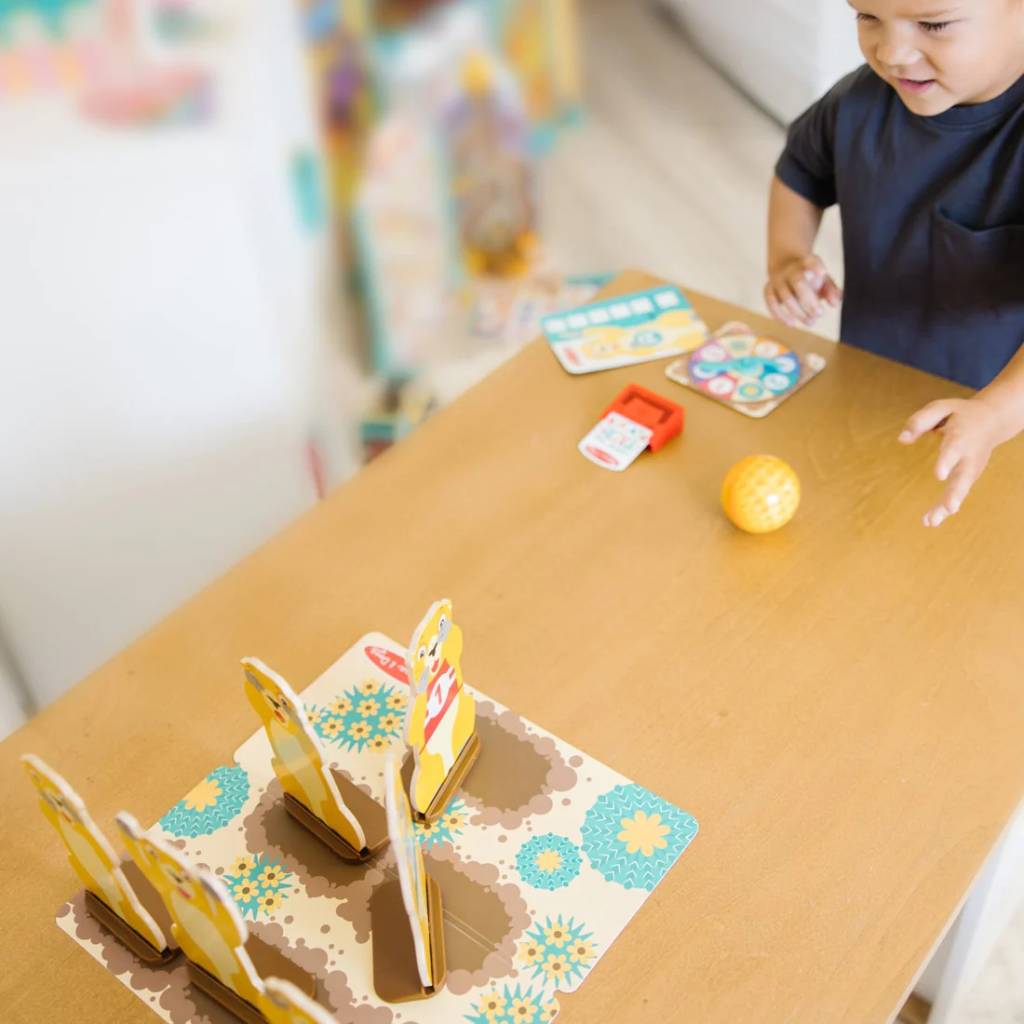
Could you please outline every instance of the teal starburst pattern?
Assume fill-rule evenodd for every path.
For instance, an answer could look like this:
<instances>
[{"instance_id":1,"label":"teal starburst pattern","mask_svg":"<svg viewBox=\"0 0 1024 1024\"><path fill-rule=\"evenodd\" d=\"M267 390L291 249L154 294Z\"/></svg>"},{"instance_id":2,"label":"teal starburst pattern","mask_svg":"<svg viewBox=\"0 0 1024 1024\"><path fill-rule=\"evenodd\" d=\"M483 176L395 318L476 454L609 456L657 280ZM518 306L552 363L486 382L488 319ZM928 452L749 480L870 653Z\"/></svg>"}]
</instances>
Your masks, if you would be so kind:
<instances>
[{"instance_id":1,"label":"teal starburst pattern","mask_svg":"<svg viewBox=\"0 0 1024 1024\"><path fill-rule=\"evenodd\" d=\"M553 891L569 885L578 875L582 862L578 847L567 838L551 833L530 838L520 849L516 858L516 867L523 881L529 885L542 890Z\"/></svg>"},{"instance_id":2,"label":"teal starburst pattern","mask_svg":"<svg viewBox=\"0 0 1024 1024\"><path fill-rule=\"evenodd\" d=\"M473 1024L546 1024L556 1019L558 1012L558 1002L541 989L535 992L533 986L524 987L518 984L513 987L506 985L500 987L496 985L488 990L482 990L473 1001L473 1012L465 1015L465 1020Z\"/></svg>"},{"instance_id":3,"label":"teal starburst pattern","mask_svg":"<svg viewBox=\"0 0 1024 1024\"><path fill-rule=\"evenodd\" d=\"M623 784L600 796L587 813L582 829L583 849L593 868L607 880L629 888L654 889L696 835L699 826L692 816L636 784Z\"/></svg>"},{"instance_id":4,"label":"teal starburst pattern","mask_svg":"<svg viewBox=\"0 0 1024 1024\"><path fill-rule=\"evenodd\" d=\"M164 832L176 837L191 838L210 834L224 827L240 812L249 795L249 781L246 771L238 765L217 767L199 783L160 819L159 826Z\"/></svg>"},{"instance_id":5,"label":"teal starburst pattern","mask_svg":"<svg viewBox=\"0 0 1024 1024\"><path fill-rule=\"evenodd\" d=\"M421 846L426 850L444 843L453 844L455 840L465 829L467 821L466 805L461 798L455 797L448 805L442 814L430 823L414 822L415 834Z\"/></svg>"},{"instance_id":6,"label":"teal starburst pattern","mask_svg":"<svg viewBox=\"0 0 1024 1024\"><path fill-rule=\"evenodd\" d=\"M327 742L348 750L361 751L365 749L384 754L401 739L404 729L407 698L405 693L375 679L369 678L326 704L309 706L307 713L318 735Z\"/></svg>"},{"instance_id":7,"label":"teal starburst pattern","mask_svg":"<svg viewBox=\"0 0 1024 1024\"><path fill-rule=\"evenodd\" d=\"M270 860L261 854L243 856L237 859L223 877L223 881L243 916L252 918L272 916L285 896L293 889L293 875L282 868L279 862Z\"/></svg>"},{"instance_id":8,"label":"teal starburst pattern","mask_svg":"<svg viewBox=\"0 0 1024 1024\"><path fill-rule=\"evenodd\" d=\"M540 979L557 990L570 991L578 986L597 958L596 945L592 940L592 935L582 922L578 922L572 917L557 916L536 922L518 947L516 959L530 973L533 979Z\"/></svg>"}]
</instances>

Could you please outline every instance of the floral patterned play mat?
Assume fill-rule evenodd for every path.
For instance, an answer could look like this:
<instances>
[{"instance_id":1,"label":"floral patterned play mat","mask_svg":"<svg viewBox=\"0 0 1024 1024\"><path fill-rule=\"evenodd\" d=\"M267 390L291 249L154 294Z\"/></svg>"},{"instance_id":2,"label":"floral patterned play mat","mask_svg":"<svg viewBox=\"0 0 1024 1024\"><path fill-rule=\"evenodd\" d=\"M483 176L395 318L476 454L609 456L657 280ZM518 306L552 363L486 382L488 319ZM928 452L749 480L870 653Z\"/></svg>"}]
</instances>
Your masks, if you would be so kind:
<instances>
[{"instance_id":1,"label":"floral patterned play mat","mask_svg":"<svg viewBox=\"0 0 1024 1024\"><path fill-rule=\"evenodd\" d=\"M221 876L253 933L279 948L318 979L317 997L340 1021L355 1024L536 1024L556 1018L559 995L576 990L696 835L695 818L471 688L477 700L477 727L482 746L480 758L442 816L428 827L416 825L428 872L438 881L443 895L448 973L445 989L429 1000L392 1006L377 999L372 987L369 899L376 886L396 876L389 851L364 865L345 864L286 814L262 728L236 751L234 764L216 768L161 818L154 831ZM331 762L382 802L384 753L400 748L407 689L403 648L382 634L367 634L301 694ZM165 1021L227 1023L236 1020L191 985L180 957L162 969L144 966L87 914L81 893L60 909L57 923Z\"/></svg>"}]
</instances>

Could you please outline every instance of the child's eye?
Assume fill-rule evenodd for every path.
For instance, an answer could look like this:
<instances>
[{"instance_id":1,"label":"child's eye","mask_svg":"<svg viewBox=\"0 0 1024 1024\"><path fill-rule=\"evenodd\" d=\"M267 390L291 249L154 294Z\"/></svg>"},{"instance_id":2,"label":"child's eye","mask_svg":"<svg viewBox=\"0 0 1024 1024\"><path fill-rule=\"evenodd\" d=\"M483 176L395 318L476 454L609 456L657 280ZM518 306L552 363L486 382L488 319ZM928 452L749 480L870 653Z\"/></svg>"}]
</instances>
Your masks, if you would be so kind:
<instances>
[{"instance_id":1,"label":"child's eye","mask_svg":"<svg viewBox=\"0 0 1024 1024\"><path fill-rule=\"evenodd\" d=\"M876 17L872 15L861 12L857 12L856 16L856 20L860 22L871 22L878 21Z\"/></svg>"},{"instance_id":2,"label":"child's eye","mask_svg":"<svg viewBox=\"0 0 1024 1024\"><path fill-rule=\"evenodd\" d=\"M951 21L939 22L927 22L923 21L918 23L920 28L927 32L940 32L953 23Z\"/></svg>"}]
</instances>

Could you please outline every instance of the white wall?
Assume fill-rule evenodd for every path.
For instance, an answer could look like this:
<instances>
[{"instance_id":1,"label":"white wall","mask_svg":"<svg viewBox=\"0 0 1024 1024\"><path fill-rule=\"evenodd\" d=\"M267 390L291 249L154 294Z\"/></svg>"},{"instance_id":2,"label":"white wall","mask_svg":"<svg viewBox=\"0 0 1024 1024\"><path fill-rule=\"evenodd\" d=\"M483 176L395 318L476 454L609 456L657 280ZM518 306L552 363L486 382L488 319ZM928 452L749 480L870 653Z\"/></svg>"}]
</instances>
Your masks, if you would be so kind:
<instances>
[{"instance_id":1,"label":"white wall","mask_svg":"<svg viewBox=\"0 0 1024 1024\"><path fill-rule=\"evenodd\" d=\"M788 123L843 75L863 62L857 47L854 14L843 0L663 0L665 5L675 12L692 38L709 59L757 103L784 123Z\"/></svg>"},{"instance_id":2,"label":"white wall","mask_svg":"<svg viewBox=\"0 0 1024 1024\"><path fill-rule=\"evenodd\" d=\"M83 122L57 99L0 104L0 526L0 621L7 643L37 703L44 705L305 509L315 500L306 447L310 435L331 435L334 480L351 471L353 459L336 440L343 399L331 385L344 376L331 291L336 290L330 239L301 226L289 178L294 153L318 145L291 0L266 0L233 25L221 63L217 118L210 126L112 130ZM14 699L0 677L0 706Z\"/></svg>"},{"instance_id":3,"label":"white wall","mask_svg":"<svg viewBox=\"0 0 1024 1024\"><path fill-rule=\"evenodd\" d=\"M0 635L0 738L6 735L25 720L28 703L23 693L22 682L10 660L8 653L4 648L3 637Z\"/></svg>"}]
</instances>

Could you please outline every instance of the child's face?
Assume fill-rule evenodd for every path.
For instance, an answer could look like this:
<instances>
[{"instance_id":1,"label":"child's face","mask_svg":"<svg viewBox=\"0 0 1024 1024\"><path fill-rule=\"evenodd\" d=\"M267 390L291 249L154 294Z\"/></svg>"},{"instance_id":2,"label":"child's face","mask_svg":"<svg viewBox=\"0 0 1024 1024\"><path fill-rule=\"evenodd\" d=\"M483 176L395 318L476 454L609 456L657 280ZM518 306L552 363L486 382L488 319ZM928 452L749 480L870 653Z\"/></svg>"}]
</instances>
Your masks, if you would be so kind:
<instances>
[{"instance_id":1,"label":"child's face","mask_svg":"<svg viewBox=\"0 0 1024 1024\"><path fill-rule=\"evenodd\" d=\"M1024 0L848 0L857 13L860 48L871 68L894 88L910 111L923 116L933 116L959 104L983 102L1000 94L1024 72Z\"/></svg>"}]
</instances>

